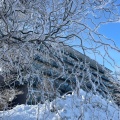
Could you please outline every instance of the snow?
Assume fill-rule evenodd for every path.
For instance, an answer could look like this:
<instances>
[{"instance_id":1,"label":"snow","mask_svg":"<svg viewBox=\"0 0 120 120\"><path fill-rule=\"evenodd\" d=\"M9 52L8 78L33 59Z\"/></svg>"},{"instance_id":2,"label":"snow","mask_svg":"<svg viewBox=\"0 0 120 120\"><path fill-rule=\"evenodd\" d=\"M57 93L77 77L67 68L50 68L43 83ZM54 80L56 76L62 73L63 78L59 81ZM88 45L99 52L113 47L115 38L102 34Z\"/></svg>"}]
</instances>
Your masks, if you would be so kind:
<instances>
[{"instance_id":1,"label":"snow","mask_svg":"<svg viewBox=\"0 0 120 120\"><path fill-rule=\"evenodd\" d=\"M55 100L51 102L47 101L43 104L33 105L19 105L12 109L13 110L3 111L5 112L1 111L0 114L0 120L120 120L120 110L116 105L111 102L106 100L100 96L96 95L94 95L91 93L87 93L82 90L81 89L78 96L75 92L71 94L65 95L64 96L60 98L56 98Z\"/></svg>"},{"instance_id":2,"label":"snow","mask_svg":"<svg viewBox=\"0 0 120 120\"><path fill-rule=\"evenodd\" d=\"M2 69L0 66L0 71L1 73Z\"/></svg>"}]
</instances>

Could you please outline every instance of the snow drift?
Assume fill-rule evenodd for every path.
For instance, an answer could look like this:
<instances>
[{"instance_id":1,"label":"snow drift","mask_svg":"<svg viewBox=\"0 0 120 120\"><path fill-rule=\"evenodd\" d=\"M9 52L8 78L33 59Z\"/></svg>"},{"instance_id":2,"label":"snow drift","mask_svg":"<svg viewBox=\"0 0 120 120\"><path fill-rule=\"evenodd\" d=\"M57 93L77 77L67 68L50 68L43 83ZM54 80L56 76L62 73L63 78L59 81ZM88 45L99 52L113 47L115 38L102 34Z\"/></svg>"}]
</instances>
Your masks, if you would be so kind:
<instances>
[{"instance_id":1,"label":"snow drift","mask_svg":"<svg viewBox=\"0 0 120 120\"><path fill-rule=\"evenodd\" d=\"M87 93L82 90L81 89L78 96L74 91L71 95L69 94L64 96L60 98L58 98L51 102L47 101L43 104L33 105L19 105L12 109L13 110L4 111L0 112L0 120L120 120L120 109L114 104L112 102L105 99L100 96L96 95L94 95L91 93Z\"/></svg>"}]
</instances>

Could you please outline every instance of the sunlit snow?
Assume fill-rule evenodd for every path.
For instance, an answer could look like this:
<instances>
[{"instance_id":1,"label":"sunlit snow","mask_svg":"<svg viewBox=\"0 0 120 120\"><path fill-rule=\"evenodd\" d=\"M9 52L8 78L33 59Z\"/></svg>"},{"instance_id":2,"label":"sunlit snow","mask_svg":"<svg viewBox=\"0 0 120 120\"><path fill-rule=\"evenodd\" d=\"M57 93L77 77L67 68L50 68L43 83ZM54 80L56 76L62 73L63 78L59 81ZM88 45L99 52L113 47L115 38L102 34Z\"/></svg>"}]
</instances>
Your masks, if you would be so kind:
<instances>
[{"instance_id":1,"label":"sunlit snow","mask_svg":"<svg viewBox=\"0 0 120 120\"><path fill-rule=\"evenodd\" d=\"M0 112L0 120L120 120L120 109L115 105L114 105L110 102L99 96L84 92L83 90L80 90L80 92L79 96L74 93L70 95L69 93L68 95L61 97L63 98L58 98L55 100L51 102L46 101L44 104L32 105L19 105L14 108L14 109L2 112Z\"/></svg>"}]
</instances>

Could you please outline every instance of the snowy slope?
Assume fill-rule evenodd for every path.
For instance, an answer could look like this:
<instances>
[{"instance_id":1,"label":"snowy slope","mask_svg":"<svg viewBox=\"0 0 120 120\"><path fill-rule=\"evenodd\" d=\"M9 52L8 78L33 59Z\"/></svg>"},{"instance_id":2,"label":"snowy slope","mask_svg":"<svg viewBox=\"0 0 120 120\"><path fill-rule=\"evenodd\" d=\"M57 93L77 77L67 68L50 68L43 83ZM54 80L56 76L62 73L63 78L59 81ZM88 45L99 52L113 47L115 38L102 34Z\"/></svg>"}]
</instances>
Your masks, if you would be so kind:
<instances>
[{"instance_id":1,"label":"snowy slope","mask_svg":"<svg viewBox=\"0 0 120 120\"><path fill-rule=\"evenodd\" d=\"M0 120L120 120L120 109L118 108L110 102L108 102L101 97L99 96L84 92L83 90L80 90L80 94L78 97L75 92L71 95L67 95L62 97L63 98L58 98L55 100L51 102L46 101L46 103L45 104L33 105L20 105L15 107L14 109L2 112L0 112Z\"/></svg>"}]
</instances>

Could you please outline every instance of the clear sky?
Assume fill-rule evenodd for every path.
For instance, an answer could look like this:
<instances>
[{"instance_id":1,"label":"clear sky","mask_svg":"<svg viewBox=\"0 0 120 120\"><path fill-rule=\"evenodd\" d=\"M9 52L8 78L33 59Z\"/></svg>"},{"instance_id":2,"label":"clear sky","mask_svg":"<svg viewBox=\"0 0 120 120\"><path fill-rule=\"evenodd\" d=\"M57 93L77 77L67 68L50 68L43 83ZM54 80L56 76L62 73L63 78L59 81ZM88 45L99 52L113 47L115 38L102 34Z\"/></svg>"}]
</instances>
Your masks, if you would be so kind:
<instances>
[{"instance_id":1,"label":"clear sky","mask_svg":"<svg viewBox=\"0 0 120 120\"><path fill-rule=\"evenodd\" d=\"M98 30L99 32L100 33L108 38L112 39L116 44L120 51L120 21L116 23L111 23L105 24L100 26ZM119 66L120 67L120 52L117 52L113 50L109 49L108 51L112 58L113 59L115 60L115 64ZM104 66L105 64L105 66L113 71L115 70L114 67L113 67L109 64L106 62L105 62ZM96 58L97 62L99 62L101 65L103 60L102 59L102 58L99 57L101 56L97 56L97 60ZM105 54L105 51L101 49L103 49L104 48L100 48L100 52L104 54ZM111 62L113 66L114 66L113 60L112 62L108 57L105 58L109 59L107 60ZM120 4L120 0L118 0L115 2ZM119 15L120 13L120 7L118 9L119 11ZM111 44L111 42L108 42L108 44ZM116 69L119 69L120 72L120 68L118 68ZM89 56L92 57L92 55Z\"/></svg>"},{"instance_id":2,"label":"clear sky","mask_svg":"<svg viewBox=\"0 0 120 120\"><path fill-rule=\"evenodd\" d=\"M118 47L120 48L120 23L108 23L110 24L106 24L100 27L99 32L110 38L114 40Z\"/></svg>"},{"instance_id":3,"label":"clear sky","mask_svg":"<svg viewBox=\"0 0 120 120\"><path fill-rule=\"evenodd\" d=\"M102 65L103 65L108 68L112 70L113 71L115 70L114 67L116 68L115 65L119 65L120 67L120 52L117 52L109 48L107 50L107 46L106 48L100 44L96 42L102 40L108 44L113 45L112 42L105 40L104 36L99 38L99 36L93 33L94 38L95 42L91 38L89 35L89 33L86 29L86 31L83 31L83 35L82 32L79 36L81 37L82 41L82 45L86 47L86 51L88 52L84 53L91 58L95 60ZM94 28L96 28L95 24L98 25L102 22L107 23L108 21L117 20L119 18L119 22L120 20L120 19L118 16L118 13L120 16L120 5L118 9L115 9L118 7L111 5L108 8L109 8L108 12L106 9L103 13L103 11L99 11L95 12L95 17L96 15L98 19L95 19L94 14L87 15L89 16L87 17L91 19L89 19L85 19L83 23L84 24L87 26L89 26L90 29L95 30ZM101 24L97 31L108 38L112 39L116 44L120 51L120 21L119 23L118 21L117 23L110 23L102 25ZM81 47L82 46L76 47L78 45L81 45L80 39L79 41L78 38L74 38L76 39L72 41L71 45L76 45L75 47L74 48L83 53L83 49L82 51ZM115 0L116 4L120 4L120 3L120 0ZM110 55L110 58L108 54L107 53L106 55L107 51ZM115 63L111 60L114 59L115 61ZM105 56L106 60L105 62L105 60L103 56ZM110 9L113 12L109 12ZM110 13L114 12L113 13L113 14ZM79 28L82 29L82 28L83 27ZM91 23L91 20L92 19L92 21ZM107 8L107 6L105 7ZM88 50L87 48L88 46ZM89 49L90 48L92 49Z\"/></svg>"},{"instance_id":4,"label":"clear sky","mask_svg":"<svg viewBox=\"0 0 120 120\"><path fill-rule=\"evenodd\" d=\"M120 51L120 21L116 23L111 23L105 24L99 27L101 28L98 29L99 33L100 33L106 36L107 37L112 39L112 41L113 39ZM114 59L116 64L120 67L120 52L116 52L112 50L108 50L108 51L113 59ZM116 4L119 4L118 10L119 12L118 12L120 16L120 1L120 0L116 0L116 2L115 0ZM106 63L105 66L107 67L113 71L114 71L114 68L110 66L111 65ZM98 62L101 63L101 60L99 59L98 58ZM116 68L119 69L120 72L120 68ZM110 42L109 44L111 44Z\"/></svg>"},{"instance_id":5,"label":"clear sky","mask_svg":"<svg viewBox=\"0 0 120 120\"><path fill-rule=\"evenodd\" d=\"M118 23L112 23L106 24L104 25L99 28L99 32L109 38L113 39L115 42L117 46L117 48L118 46L120 50L120 22ZM111 55L115 60L115 61L120 67L120 53L113 51L111 52L109 51ZM109 66L106 67L110 67L108 68L113 69Z\"/></svg>"},{"instance_id":6,"label":"clear sky","mask_svg":"<svg viewBox=\"0 0 120 120\"><path fill-rule=\"evenodd\" d=\"M114 41L119 49L120 49L120 22L118 23L111 23L105 24L99 27L98 32L99 30L99 34L100 33L108 38L113 39L111 40L115 40ZM115 61L115 64L120 66L120 51L119 53L115 51L109 49L108 51L111 56ZM102 65L103 65L103 58L100 56L96 54L96 59L93 52L89 53L91 52L88 53L87 51L86 55L93 59L94 59L99 63ZM106 57L110 63L112 63L113 66L111 66L108 62L104 62L104 66L112 70L113 71L115 71L115 67L116 68L113 62L114 61L111 61L106 55ZM105 53L104 49L102 46L99 50L102 55L106 54ZM80 44L79 40L74 40L76 41L71 44L74 44L78 45ZM79 48L81 47L75 48L77 47L73 47L76 49L81 52L83 51ZM111 42L108 42L108 44L111 44ZM90 46L88 45L87 45L85 46Z\"/></svg>"}]
</instances>

